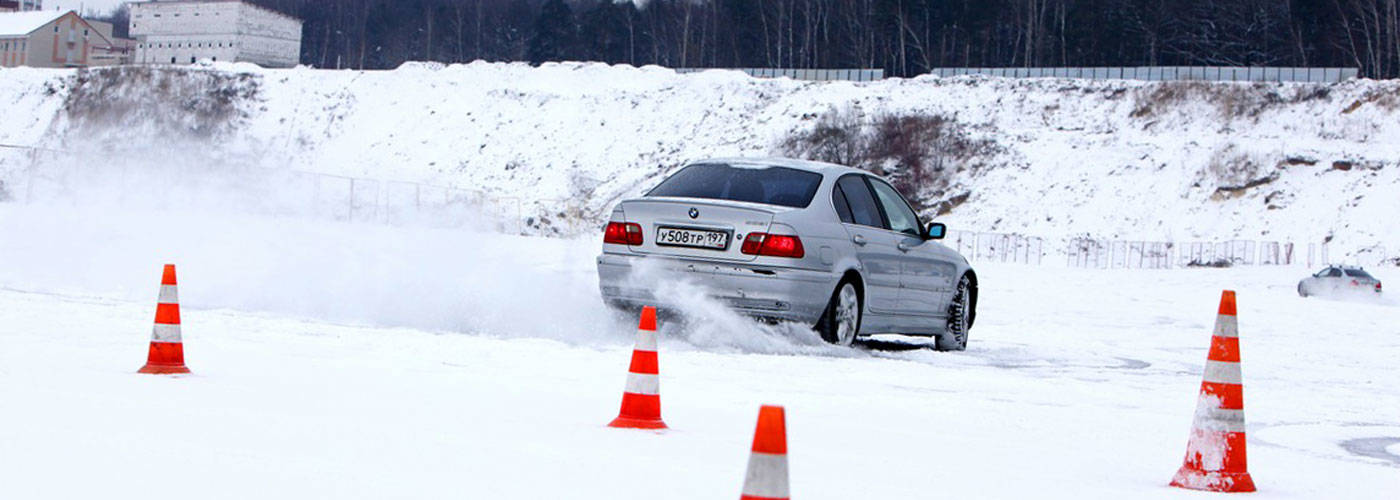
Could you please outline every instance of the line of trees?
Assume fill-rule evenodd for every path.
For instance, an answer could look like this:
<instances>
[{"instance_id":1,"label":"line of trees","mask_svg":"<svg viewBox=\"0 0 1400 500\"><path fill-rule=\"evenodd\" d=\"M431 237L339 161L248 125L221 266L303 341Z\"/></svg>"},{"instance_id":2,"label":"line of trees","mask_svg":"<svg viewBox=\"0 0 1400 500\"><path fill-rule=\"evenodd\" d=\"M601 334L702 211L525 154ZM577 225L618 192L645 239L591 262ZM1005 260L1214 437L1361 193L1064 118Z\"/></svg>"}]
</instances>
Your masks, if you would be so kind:
<instances>
[{"instance_id":1,"label":"line of trees","mask_svg":"<svg viewBox=\"0 0 1400 500\"><path fill-rule=\"evenodd\" d=\"M406 61L464 62L473 60L518 61L586 60L685 67L881 68L893 76L913 76L943 66L1001 67L1072 66L1195 65L1354 66L1370 77L1400 77L1400 0L632 0L251 0L255 3L304 19L303 63L321 67L392 68Z\"/></svg>"}]
</instances>

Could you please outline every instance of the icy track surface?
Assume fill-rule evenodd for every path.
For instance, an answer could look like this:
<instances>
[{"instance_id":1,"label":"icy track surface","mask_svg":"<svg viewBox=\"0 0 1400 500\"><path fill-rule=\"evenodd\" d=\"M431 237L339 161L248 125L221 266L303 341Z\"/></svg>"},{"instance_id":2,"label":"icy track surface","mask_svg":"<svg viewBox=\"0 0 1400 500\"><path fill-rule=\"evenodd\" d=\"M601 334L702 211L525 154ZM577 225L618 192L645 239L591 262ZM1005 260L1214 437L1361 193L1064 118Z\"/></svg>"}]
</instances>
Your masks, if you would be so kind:
<instances>
[{"instance_id":1,"label":"icy track surface","mask_svg":"<svg viewBox=\"0 0 1400 500\"><path fill-rule=\"evenodd\" d=\"M227 217L190 217L0 205L0 403L0 498L147 498L153 493L202 498L564 498L707 499L737 497L759 404L787 405L793 498L1207 498L1165 485L1182 461L1220 289L1238 289L1251 470L1263 498L1392 498L1400 488L1400 384L1394 367L1400 348L1400 308L1392 301L1349 302L1298 298L1292 287L1307 270L1295 268L1168 271L1098 271L982 265L983 302L967 353L938 353L918 348L918 340L884 336L853 351L821 345L803 327L759 327L699 303L692 312L703 316L688 326L664 325L661 337L662 414L673 430L657 433L606 428L618 408L635 322L602 311L592 278L597 242L510 237L493 234ZM189 377L138 376L149 336L160 267L165 260L178 263ZM1378 278L1400 286L1400 272L1379 269Z\"/></svg>"}]
</instances>

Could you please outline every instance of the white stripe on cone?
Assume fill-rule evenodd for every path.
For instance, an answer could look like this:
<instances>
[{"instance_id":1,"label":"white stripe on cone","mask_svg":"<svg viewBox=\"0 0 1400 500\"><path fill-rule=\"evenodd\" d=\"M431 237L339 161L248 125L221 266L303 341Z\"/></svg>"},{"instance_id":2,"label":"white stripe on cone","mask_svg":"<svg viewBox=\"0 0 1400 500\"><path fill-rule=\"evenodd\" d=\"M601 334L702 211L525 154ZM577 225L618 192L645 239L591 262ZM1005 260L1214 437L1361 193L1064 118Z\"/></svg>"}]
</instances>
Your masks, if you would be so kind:
<instances>
[{"instance_id":1,"label":"white stripe on cone","mask_svg":"<svg viewBox=\"0 0 1400 500\"><path fill-rule=\"evenodd\" d=\"M178 304L178 300L177 285L161 285L161 286L158 298L158 303L163 304Z\"/></svg>"},{"instance_id":2,"label":"white stripe on cone","mask_svg":"<svg viewBox=\"0 0 1400 500\"><path fill-rule=\"evenodd\" d=\"M634 350L638 351L655 352L658 350L658 345L656 336L656 332L645 330L638 330L638 333L635 345Z\"/></svg>"},{"instance_id":3,"label":"white stripe on cone","mask_svg":"<svg viewBox=\"0 0 1400 500\"><path fill-rule=\"evenodd\" d=\"M152 342L171 343L178 343L182 342L180 325L176 324L155 324L153 329Z\"/></svg>"},{"instance_id":4,"label":"white stripe on cone","mask_svg":"<svg viewBox=\"0 0 1400 500\"><path fill-rule=\"evenodd\" d=\"M1198 407L1193 425L1195 429L1207 431L1232 432L1241 433L1245 432L1244 410L1232 409L1223 409L1215 407L1218 403L1218 398L1209 398L1215 401L1204 402Z\"/></svg>"},{"instance_id":5,"label":"white stripe on cone","mask_svg":"<svg viewBox=\"0 0 1400 500\"><path fill-rule=\"evenodd\" d=\"M634 394L647 395L659 395L659 376L654 374L642 374L629 372L625 388L625 392Z\"/></svg>"},{"instance_id":6,"label":"white stripe on cone","mask_svg":"<svg viewBox=\"0 0 1400 500\"><path fill-rule=\"evenodd\" d=\"M1228 315L1219 315L1215 326L1214 335L1219 337L1234 338L1238 338L1238 321L1236 316Z\"/></svg>"},{"instance_id":7,"label":"white stripe on cone","mask_svg":"<svg viewBox=\"0 0 1400 500\"><path fill-rule=\"evenodd\" d=\"M1235 362L1227 362L1208 360L1205 365L1203 380L1207 382L1217 383L1242 385L1242 375L1239 363Z\"/></svg>"},{"instance_id":8,"label":"white stripe on cone","mask_svg":"<svg viewBox=\"0 0 1400 500\"><path fill-rule=\"evenodd\" d=\"M752 452L750 457L742 494L750 496L785 499L789 497L788 472L788 463L786 455Z\"/></svg>"}]
</instances>

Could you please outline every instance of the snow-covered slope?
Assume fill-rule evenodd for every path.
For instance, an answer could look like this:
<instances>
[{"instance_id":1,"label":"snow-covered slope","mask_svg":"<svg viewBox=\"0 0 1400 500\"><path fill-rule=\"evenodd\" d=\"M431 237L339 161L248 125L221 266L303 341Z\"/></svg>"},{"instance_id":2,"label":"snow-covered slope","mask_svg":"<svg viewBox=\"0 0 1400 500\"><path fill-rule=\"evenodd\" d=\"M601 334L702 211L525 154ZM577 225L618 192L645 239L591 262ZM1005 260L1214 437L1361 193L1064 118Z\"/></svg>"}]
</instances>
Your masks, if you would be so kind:
<instances>
[{"instance_id":1,"label":"snow-covered slope","mask_svg":"<svg viewBox=\"0 0 1400 500\"><path fill-rule=\"evenodd\" d=\"M636 194L685 161L714 156L773 155L792 134L808 130L825 114L839 109L865 117L907 113L947 116L962 133L994 143L993 151L956 165L941 184L922 193L926 203L953 207L943 218L959 229L1026 233L1061 240L1072 235L1174 241L1238 238L1319 242L1332 237L1335 255L1378 244L1400 251L1400 162L1400 82L1360 80L1331 85L992 79L979 77L896 79L867 84L757 79L726 70L679 76L668 69L579 64L526 65L477 63L449 66L414 64L392 71L265 70L229 64L203 70L108 70L76 76L72 72L23 69L0 70L0 142L78 152L96 171L113 158L149 157L154 163L178 154L200 154L229 163L438 184L524 200L526 214L553 216L566 210L597 219L618 198ZM0 178L18 184L26 160L17 152L0 149Z\"/></svg>"}]
</instances>

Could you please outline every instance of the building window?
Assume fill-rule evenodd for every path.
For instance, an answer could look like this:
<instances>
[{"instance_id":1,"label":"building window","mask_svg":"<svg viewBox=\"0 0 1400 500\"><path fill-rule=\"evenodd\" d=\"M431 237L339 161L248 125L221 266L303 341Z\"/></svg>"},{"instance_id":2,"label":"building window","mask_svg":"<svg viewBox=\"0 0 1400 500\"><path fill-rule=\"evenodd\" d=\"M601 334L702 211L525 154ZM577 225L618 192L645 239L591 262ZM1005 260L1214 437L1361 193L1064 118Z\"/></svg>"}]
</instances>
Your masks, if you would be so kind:
<instances>
[{"instance_id":1,"label":"building window","mask_svg":"<svg viewBox=\"0 0 1400 500\"><path fill-rule=\"evenodd\" d=\"M176 64L177 61L175 56L174 58L172 55L170 62L171 62L171 64Z\"/></svg>"}]
</instances>

